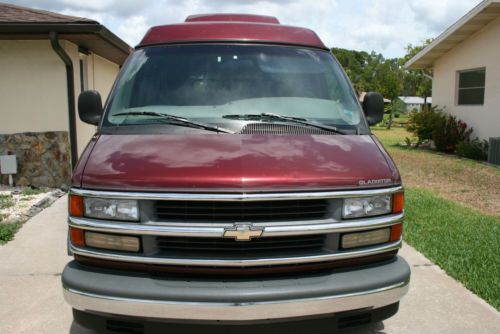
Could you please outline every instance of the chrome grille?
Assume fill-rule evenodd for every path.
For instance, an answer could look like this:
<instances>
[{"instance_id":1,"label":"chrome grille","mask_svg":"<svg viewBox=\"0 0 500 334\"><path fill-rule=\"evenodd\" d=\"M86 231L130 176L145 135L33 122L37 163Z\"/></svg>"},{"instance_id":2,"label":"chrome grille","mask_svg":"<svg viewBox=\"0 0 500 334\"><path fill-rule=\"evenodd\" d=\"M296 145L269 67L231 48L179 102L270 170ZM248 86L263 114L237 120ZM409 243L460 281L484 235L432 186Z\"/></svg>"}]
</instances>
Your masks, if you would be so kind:
<instances>
[{"instance_id":1,"label":"chrome grille","mask_svg":"<svg viewBox=\"0 0 500 334\"><path fill-rule=\"evenodd\" d=\"M258 201L240 202L218 201L155 201L155 208L157 219L161 221L181 220L194 221L246 221L250 222L280 220L303 220L320 219L326 216L328 212L328 201L325 199L316 199L314 200L294 200L272 201Z\"/></svg>"},{"instance_id":2,"label":"chrome grille","mask_svg":"<svg viewBox=\"0 0 500 334\"><path fill-rule=\"evenodd\" d=\"M272 134L277 135L292 134L299 135L303 134L326 135L332 135L332 132L331 132L317 128L309 127L305 126L285 124L273 123L251 123L244 126L240 133L241 134Z\"/></svg>"}]
</instances>

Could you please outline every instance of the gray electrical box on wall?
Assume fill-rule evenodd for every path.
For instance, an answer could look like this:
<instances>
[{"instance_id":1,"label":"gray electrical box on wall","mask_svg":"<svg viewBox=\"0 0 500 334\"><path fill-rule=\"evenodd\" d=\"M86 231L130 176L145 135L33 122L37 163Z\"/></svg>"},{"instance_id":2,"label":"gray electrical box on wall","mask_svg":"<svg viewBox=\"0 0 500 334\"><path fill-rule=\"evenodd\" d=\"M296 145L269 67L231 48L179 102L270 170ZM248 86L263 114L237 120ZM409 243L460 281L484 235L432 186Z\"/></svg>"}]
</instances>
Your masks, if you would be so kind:
<instances>
[{"instance_id":1,"label":"gray electrical box on wall","mask_svg":"<svg viewBox=\"0 0 500 334\"><path fill-rule=\"evenodd\" d=\"M17 162L16 155L4 155L0 156L0 170L1 174L16 174L17 172Z\"/></svg>"},{"instance_id":2,"label":"gray electrical box on wall","mask_svg":"<svg viewBox=\"0 0 500 334\"><path fill-rule=\"evenodd\" d=\"M13 187L13 179L12 175L17 173L17 162L16 155L3 155L1 156L0 157L0 173L3 174L8 174L9 176L9 185Z\"/></svg>"}]
</instances>

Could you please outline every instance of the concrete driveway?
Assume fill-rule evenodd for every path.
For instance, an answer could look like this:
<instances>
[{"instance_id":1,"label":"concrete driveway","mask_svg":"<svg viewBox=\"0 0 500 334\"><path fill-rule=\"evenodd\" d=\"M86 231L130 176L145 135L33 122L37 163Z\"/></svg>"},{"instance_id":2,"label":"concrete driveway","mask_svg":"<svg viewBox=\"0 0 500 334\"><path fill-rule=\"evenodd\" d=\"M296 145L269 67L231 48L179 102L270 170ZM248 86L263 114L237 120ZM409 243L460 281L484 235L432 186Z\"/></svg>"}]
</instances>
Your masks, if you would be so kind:
<instances>
[{"instance_id":1,"label":"concrete driveway","mask_svg":"<svg viewBox=\"0 0 500 334\"><path fill-rule=\"evenodd\" d=\"M66 216L67 198L63 197L26 223L13 241L0 248L0 334L66 333L77 334L83 332L72 324L71 308L63 301L60 278L63 267L70 259L66 253ZM500 313L471 293L419 253L406 244L400 253L412 266L412 278L410 292L402 301L397 315L381 323L366 327L342 332L366 334L373 333L454 333L500 333Z\"/></svg>"}]
</instances>

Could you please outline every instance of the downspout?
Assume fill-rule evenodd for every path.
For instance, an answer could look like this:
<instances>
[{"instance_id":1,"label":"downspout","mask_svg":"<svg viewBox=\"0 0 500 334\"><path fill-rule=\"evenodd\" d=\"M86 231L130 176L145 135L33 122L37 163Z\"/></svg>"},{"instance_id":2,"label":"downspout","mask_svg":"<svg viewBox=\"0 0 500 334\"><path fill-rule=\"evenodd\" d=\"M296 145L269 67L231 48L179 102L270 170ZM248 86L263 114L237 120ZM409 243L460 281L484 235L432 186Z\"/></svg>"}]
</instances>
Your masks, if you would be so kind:
<instances>
[{"instance_id":1,"label":"downspout","mask_svg":"<svg viewBox=\"0 0 500 334\"><path fill-rule=\"evenodd\" d=\"M53 31L49 33L49 36L52 48L64 63L66 68L67 94L68 111L69 127L69 134L71 158L71 164L72 170L76 165L78 156L76 123L75 110L74 76L73 68L73 64L69 56L64 49L60 46L56 32Z\"/></svg>"}]
</instances>

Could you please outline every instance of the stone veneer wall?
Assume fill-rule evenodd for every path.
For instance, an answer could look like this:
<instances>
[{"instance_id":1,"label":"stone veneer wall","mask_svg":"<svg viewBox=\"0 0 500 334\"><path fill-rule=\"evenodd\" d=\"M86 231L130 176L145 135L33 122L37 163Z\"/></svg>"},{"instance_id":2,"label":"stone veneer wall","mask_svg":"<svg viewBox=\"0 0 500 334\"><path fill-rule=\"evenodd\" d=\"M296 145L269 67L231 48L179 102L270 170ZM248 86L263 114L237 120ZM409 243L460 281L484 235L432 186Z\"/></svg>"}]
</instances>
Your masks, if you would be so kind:
<instances>
[{"instance_id":1,"label":"stone veneer wall","mask_svg":"<svg viewBox=\"0 0 500 334\"><path fill-rule=\"evenodd\" d=\"M34 132L0 135L0 155L5 155L9 152L17 156L18 172L14 177L15 184L19 186L26 186L31 185L39 187L67 187L70 183L71 172L70 157L70 146L67 131L55 131L53 132ZM8 184L8 175L0 175L0 183L4 184Z\"/></svg>"}]
</instances>

